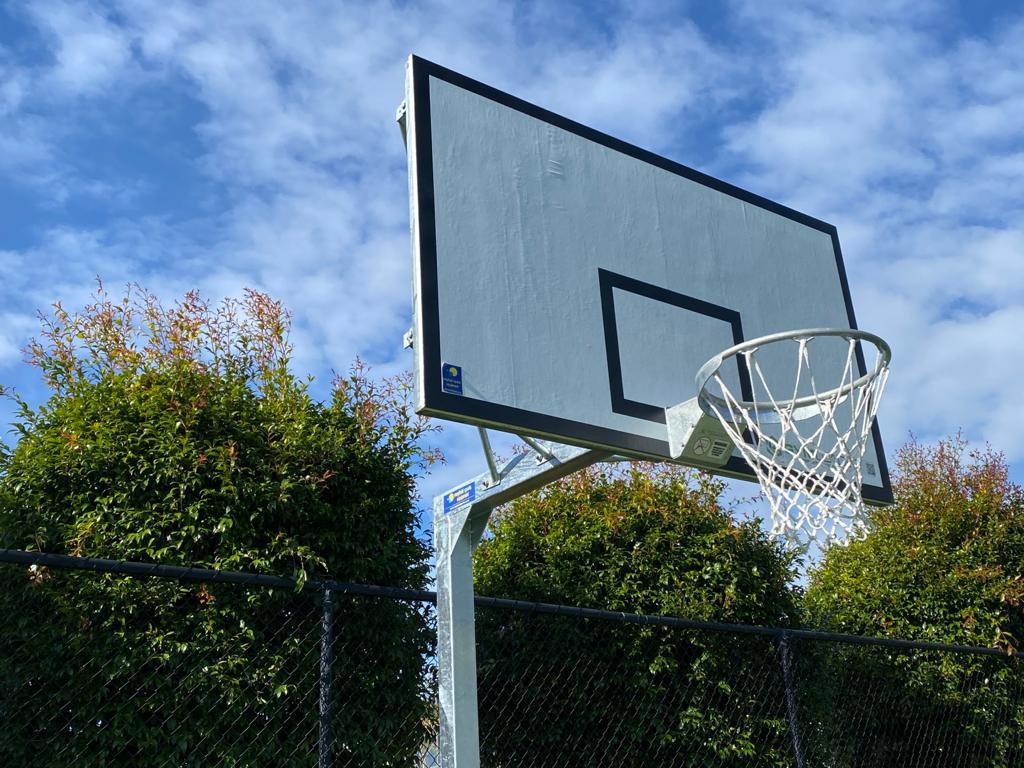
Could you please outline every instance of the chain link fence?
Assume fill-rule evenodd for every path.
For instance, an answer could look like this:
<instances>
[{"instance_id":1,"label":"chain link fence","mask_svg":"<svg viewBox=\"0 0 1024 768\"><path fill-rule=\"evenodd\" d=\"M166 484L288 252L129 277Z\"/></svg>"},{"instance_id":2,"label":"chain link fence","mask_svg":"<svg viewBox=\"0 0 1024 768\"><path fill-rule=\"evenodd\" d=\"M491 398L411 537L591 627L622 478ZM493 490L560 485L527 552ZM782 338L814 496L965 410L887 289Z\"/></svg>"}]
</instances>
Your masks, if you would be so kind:
<instances>
[{"instance_id":1,"label":"chain link fence","mask_svg":"<svg viewBox=\"0 0 1024 768\"><path fill-rule=\"evenodd\" d=\"M0 557L0 766L438 766L433 593L334 583L307 583L299 590L291 579L2 551ZM1024 670L1016 658L996 651L709 623L479 598L476 621L481 764L487 768L606 766L794 766L798 768L921 767L1009 768L1024 765Z\"/></svg>"},{"instance_id":2,"label":"chain link fence","mask_svg":"<svg viewBox=\"0 0 1024 768\"><path fill-rule=\"evenodd\" d=\"M492 767L665 766L675 768L763 767L768 768L1007 768L1024 765L1024 668L1017 659L997 650L731 625L545 606L508 606L482 597L477 612L477 663L482 765Z\"/></svg>"},{"instance_id":3,"label":"chain link fence","mask_svg":"<svg viewBox=\"0 0 1024 768\"><path fill-rule=\"evenodd\" d=\"M156 766L335 766L421 765L435 741L436 695L432 666L432 594L343 584L307 584L298 591L294 580L243 574L6 552L0 577L0 765L13 767Z\"/></svg>"}]
</instances>

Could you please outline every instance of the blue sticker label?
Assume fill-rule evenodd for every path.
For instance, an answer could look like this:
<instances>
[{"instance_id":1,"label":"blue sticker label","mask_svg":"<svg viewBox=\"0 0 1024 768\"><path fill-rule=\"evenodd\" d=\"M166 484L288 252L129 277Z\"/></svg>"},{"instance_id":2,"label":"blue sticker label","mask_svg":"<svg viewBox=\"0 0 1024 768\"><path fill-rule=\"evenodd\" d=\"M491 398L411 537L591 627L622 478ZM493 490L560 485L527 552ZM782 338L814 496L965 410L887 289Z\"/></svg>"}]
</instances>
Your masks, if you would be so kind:
<instances>
[{"instance_id":1,"label":"blue sticker label","mask_svg":"<svg viewBox=\"0 0 1024 768\"><path fill-rule=\"evenodd\" d=\"M443 363L442 368L442 392L450 394L463 395L463 386L462 371L461 367L447 363Z\"/></svg>"},{"instance_id":2,"label":"blue sticker label","mask_svg":"<svg viewBox=\"0 0 1024 768\"><path fill-rule=\"evenodd\" d=\"M443 508L444 513L447 514L457 507L475 501L475 482L470 482L466 484L446 493L444 497Z\"/></svg>"}]
</instances>

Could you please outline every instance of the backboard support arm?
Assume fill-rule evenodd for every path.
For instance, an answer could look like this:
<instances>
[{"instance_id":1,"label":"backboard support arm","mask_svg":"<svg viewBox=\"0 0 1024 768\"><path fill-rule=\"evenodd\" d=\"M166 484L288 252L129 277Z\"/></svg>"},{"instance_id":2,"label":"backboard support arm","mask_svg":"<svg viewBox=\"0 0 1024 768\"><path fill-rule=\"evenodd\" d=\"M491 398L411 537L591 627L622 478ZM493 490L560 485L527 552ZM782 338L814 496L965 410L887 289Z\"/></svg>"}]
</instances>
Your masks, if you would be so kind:
<instances>
[{"instance_id":1,"label":"backboard support arm","mask_svg":"<svg viewBox=\"0 0 1024 768\"><path fill-rule=\"evenodd\" d=\"M488 467L489 477L487 481L487 488L500 482L501 476L497 467L496 460L486 428L479 427L478 431L486 461Z\"/></svg>"},{"instance_id":2,"label":"backboard support arm","mask_svg":"<svg viewBox=\"0 0 1024 768\"><path fill-rule=\"evenodd\" d=\"M433 499L433 520L436 569L438 643L437 653L440 726L439 741L441 764L447 768L480 768L472 557L492 512L498 506L611 456L610 452L557 444L539 445L544 451L531 447L531 451L514 457L497 470L496 464L487 471ZM489 449L485 431L481 430L482 440Z\"/></svg>"}]
</instances>

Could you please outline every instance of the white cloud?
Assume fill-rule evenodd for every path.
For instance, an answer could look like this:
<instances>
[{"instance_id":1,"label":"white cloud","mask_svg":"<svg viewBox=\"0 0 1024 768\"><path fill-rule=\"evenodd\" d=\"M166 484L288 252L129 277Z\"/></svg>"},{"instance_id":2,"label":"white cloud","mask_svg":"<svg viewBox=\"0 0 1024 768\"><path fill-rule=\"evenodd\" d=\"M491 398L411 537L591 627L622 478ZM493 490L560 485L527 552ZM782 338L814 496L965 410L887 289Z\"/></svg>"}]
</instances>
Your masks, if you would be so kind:
<instances>
[{"instance_id":1,"label":"white cloud","mask_svg":"<svg viewBox=\"0 0 1024 768\"><path fill-rule=\"evenodd\" d=\"M526 96L563 114L649 148L660 148L677 143L686 132L687 119L694 120L699 111L714 110L737 89L734 82L741 70L739 63L711 45L691 23L669 25L652 34L651 28L640 28L634 20L628 18L618 30L614 44L598 56L593 48L569 48L559 55L545 57L543 65L528 85Z\"/></svg>"},{"instance_id":2,"label":"white cloud","mask_svg":"<svg viewBox=\"0 0 1024 768\"><path fill-rule=\"evenodd\" d=\"M1021 367L1019 361L1024 353L1024 338L1019 331L1024 325L1024 308L1015 305L985 314L927 323L918 323L897 336L905 342L896 356L899 386L888 390L883 411L885 423L902 428L928 440L948 435L962 426L966 438L979 442L989 442L996 448L1005 452L1010 460L1022 459L1019 436L1024 428L1024 417L1013 393L1019 390Z\"/></svg>"},{"instance_id":3,"label":"white cloud","mask_svg":"<svg viewBox=\"0 0 1024 768\"><path fill-rule=\"evenodd\" d=\"M85 96L106 89L116 82L122 82L130 69L132 56L129 36L95 7L81 2L44 1L27 5L28 13L37 26L51 41L54 61L35 87L58 90L69 96Z\"/></svg>"},{"instance_id":4,"label":"white cloud","mask_svg":"<svg viewBox=\"0 0 1024 768\"><path fill-rule=\"evenodd\" d=\"M20 361L26 340L37 328L36 318L31 315L7 312L1 312L0 317L0 366L8 365Z\"/></svg>"},{"instance_id":5,"label":"white cloud","mask_svg":"<svg viewBox=\"0 0 1024 768\"><path fill-rule=\"evenodd\" d=\"M21 7L26 22L33 24L43 39L46 55L22 61L17 58L13 49L0 50L0 168L8 181L28 189L45 208L60 208L76 196L109 200L130 195L132 191L116 187L80 172L77 158L66 156L62 146L86 124L113 126L123 96L145 79L133 60L130 35L100 11L83 3L46 0Z\"/></svg>"},{"instance_id":6,"label":"white cloud","mask_svg":"<svg viewBox=\"0 0 1024 768\"><path fill-rule=\"evenodd\" d=\"M920 137L920 110L926 97L916 74L919 54L911 37L897 30L872 33L822 29L808 38L805 47L787 47L786 54L778 60L779 92L752 121L733 126L729 131L731 149L753 165L748 181L774 194L783 193L795 199L798 206L832 210L843 207L849 200L862 198L872 186L933 174L937 167L927 140Z\"/></svg>"}]
</instances>

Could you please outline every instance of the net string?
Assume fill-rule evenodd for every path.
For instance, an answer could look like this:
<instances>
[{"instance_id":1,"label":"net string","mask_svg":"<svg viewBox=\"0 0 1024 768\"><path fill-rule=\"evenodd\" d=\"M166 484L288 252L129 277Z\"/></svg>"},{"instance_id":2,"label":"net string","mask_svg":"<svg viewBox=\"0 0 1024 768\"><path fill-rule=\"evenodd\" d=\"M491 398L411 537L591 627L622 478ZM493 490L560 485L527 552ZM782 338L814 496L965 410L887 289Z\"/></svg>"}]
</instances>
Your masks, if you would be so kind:
<instances>
[{"instance_id":1,"label":"net string","mask_svg":"<svg viewBox=\"0 0 1024 768\"><path fill-rule=\"evenodd\" d=\"M864 532L861 490L863 458L889 369L876 357L874 365L877 375L854 387L859 372L856 363L857 338L846 338L847 349L839 380L821 388L815 374L810 347L814 337L801 337L788 340L797 344L796 369L790 398L775 397L757 357L760 346L741 352L752 384L751 400L743 402L716 371L712 378L722 395L725 411L713 400L707 401L744 457L754 470L772 511L772 534L794 539L839 540ZM805 381L813 398L813 405L794 406Z\"/></svg>"}]
</instances>

